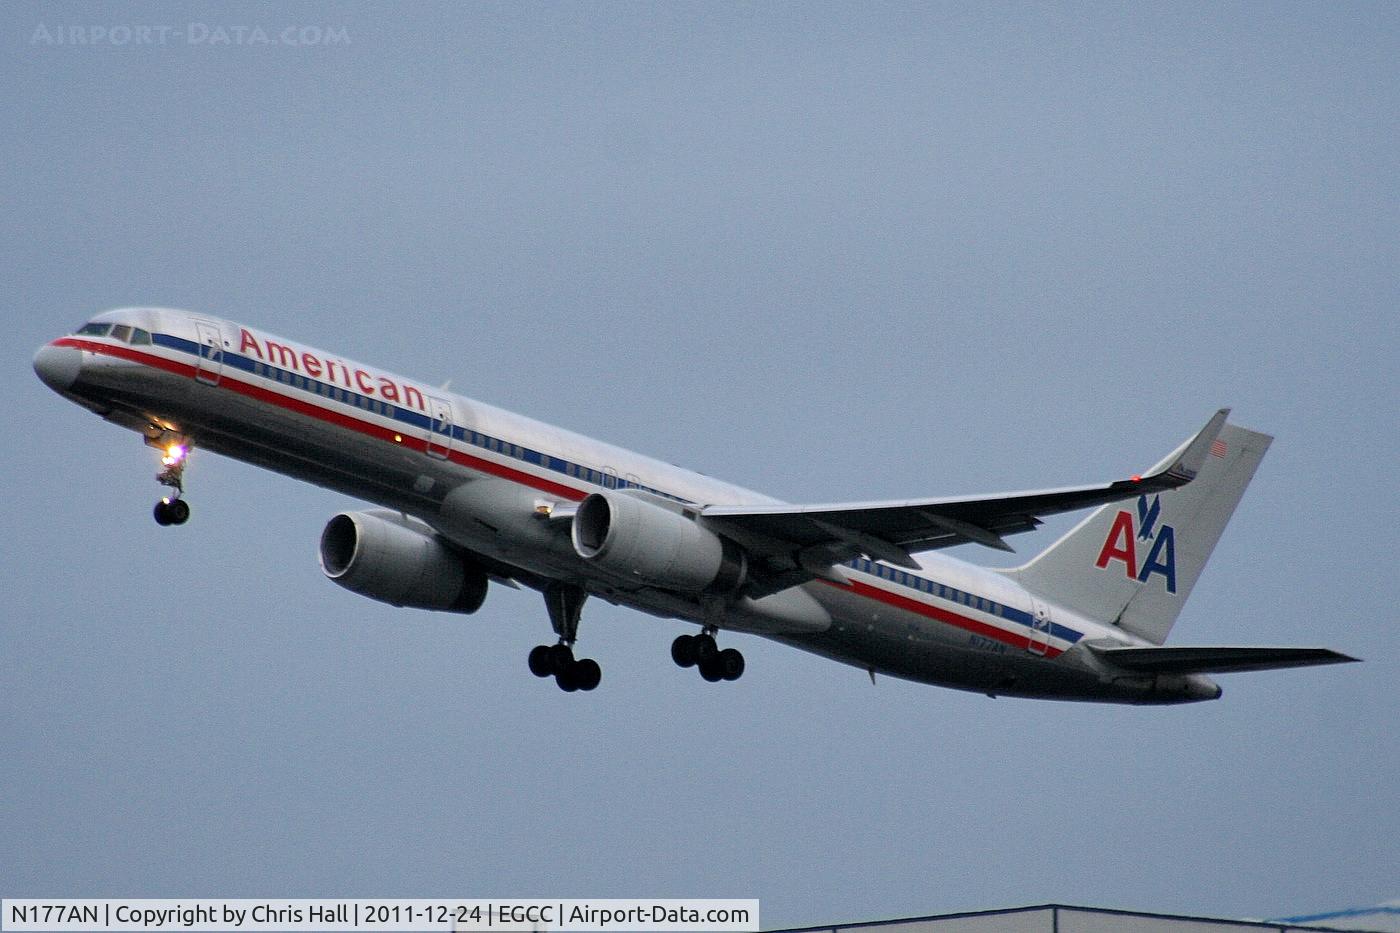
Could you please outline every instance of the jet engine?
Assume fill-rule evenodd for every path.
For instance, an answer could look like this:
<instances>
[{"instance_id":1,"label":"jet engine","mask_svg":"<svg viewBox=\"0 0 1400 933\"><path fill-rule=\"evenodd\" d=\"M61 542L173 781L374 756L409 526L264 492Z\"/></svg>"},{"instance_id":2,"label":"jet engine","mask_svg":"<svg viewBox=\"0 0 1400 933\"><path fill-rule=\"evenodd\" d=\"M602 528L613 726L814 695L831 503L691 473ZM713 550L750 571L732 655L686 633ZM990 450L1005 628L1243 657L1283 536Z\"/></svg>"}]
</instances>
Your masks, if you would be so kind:
<instances>
[{"instance_id":1,"label":"jet engine","mask_svg":"<svg viewBox=\"0 0 1400 933\"><path fill-rule=\"evenodd\" d=\"M690 517L626 492L610 490L591 494L579 503L572 525L572 542L577 555L615 576L671 590L694 593L733 593L744 583L746 572L745 554L737 544L706 529Z\"/></svg>"},{"instance_id":2,"label":"jet engine","mask_svg":"<svg viewBox=\"0 0 1400 933\"><path fill-rule=\"evenodd\" d=\"M375 511L336 514L327 524L320 538L319 555L321 567L327 578L353 592L395 606L465 613L473 613L482 605L489 587L486 573L446 547L429 526L392 512Z\"/></svg>"}]
</instances>

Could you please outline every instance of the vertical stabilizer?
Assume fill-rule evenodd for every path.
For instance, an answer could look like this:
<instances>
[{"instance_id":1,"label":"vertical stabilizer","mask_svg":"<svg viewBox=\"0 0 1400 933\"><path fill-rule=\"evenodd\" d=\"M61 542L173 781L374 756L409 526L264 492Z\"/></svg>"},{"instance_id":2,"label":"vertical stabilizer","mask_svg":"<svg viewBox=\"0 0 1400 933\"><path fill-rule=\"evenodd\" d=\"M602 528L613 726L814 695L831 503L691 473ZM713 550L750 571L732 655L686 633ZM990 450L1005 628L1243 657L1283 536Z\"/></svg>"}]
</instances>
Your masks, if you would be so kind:
<instances>
[{"instance_id":1,"label":"vertical stabilizer","mask_svg":"<svg viewBox=\"0 0 1400 933\"><path fill-rule=\"evenodd\" d=\"M1116 625L1155 644L1162 645L1273 438L1227 423L1220 431L1195 479L1180 488L1100 507L1076 527L1023 567L1001 571L1035 594L1094 619ZM1185 451L1185 444L1153 470L1164 469Z\"/></svg>"}]
</instances>

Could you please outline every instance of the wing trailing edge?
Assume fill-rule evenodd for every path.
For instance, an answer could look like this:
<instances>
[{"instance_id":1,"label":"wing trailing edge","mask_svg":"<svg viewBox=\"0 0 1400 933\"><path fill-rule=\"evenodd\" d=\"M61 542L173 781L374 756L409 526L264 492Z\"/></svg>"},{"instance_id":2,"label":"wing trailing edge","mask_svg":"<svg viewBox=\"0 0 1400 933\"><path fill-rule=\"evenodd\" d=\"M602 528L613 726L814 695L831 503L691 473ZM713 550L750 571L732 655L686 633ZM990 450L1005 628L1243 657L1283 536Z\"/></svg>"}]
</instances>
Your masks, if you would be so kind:
<instances>
[{"instance_id":1,"label":"wing trailing edge","mask_svg":"<svg viewBox=\"0 0 1400 933\"><path fill-rule=\"evenodd\" d=\"M859 553L911 569L919 567L910 554L972 542L999 550L1012 551L1004 536L1034 530L1044 517L1174 489L1190 483L1200 471L1230 412L1221 408L1203 428L1148 474L1098 485L992 495L881 502L860 502L819 505L707 505L700 514L718 529L750 538L750 550L764 550L751 539L762 539L781 556L798 549L832 548L829 564Z\"/></svg>"}]
</instances>

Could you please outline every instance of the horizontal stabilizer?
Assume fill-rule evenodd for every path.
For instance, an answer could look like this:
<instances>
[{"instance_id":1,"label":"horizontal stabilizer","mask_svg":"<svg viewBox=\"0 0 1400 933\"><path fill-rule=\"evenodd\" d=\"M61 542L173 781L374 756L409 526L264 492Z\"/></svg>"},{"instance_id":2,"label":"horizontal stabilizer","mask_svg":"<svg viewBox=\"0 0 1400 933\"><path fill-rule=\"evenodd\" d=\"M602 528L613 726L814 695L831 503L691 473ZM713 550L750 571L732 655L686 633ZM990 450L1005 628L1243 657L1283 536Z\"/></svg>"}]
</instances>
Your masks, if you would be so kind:
<instances>
[{"instance_id":1,"label":"horizontal stabilizer","mask_svg":"<svg viewBox=\"0 0 1400 933\"><path fill-rule=\"evenodd\" d=\"M1172 675L1226 673L1354 662L1360 660L1325 648L1287 647L1090 647L1099 657L1116 667L1135 672Z\"/></svg>"}]
</instances>

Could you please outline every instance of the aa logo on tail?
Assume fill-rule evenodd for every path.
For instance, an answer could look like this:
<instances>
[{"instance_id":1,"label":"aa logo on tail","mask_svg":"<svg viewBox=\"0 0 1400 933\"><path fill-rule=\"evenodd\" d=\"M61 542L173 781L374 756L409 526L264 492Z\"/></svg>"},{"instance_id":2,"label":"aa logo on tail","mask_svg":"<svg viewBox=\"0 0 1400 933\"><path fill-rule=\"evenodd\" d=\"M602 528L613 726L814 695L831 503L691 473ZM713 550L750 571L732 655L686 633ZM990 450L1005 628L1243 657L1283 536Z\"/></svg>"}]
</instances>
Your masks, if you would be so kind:
<instances>
[{"instance_id":1,"label":"aa logo on tail","mask_svg":"<svg viewBox=\"0 0 1400 933\"><path fill-rule=\"evenodd\" d=\"M1136 526L1132 512L1120 509L1114 520L1095 563L1096 568L1107 569L1110 562L1121 561L1127 577L1146 584L1153 574L1162 576L1167 593L1176 594L1175 533L1173 525L1159 522L1161 515L1160 499L1155 494L1149 502L1145 495L1139 497L1137 504ZM1148 554L1140 565L1138 558L1139 541Z\"/></svg>"}]
</instances>

